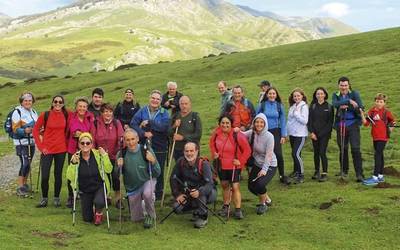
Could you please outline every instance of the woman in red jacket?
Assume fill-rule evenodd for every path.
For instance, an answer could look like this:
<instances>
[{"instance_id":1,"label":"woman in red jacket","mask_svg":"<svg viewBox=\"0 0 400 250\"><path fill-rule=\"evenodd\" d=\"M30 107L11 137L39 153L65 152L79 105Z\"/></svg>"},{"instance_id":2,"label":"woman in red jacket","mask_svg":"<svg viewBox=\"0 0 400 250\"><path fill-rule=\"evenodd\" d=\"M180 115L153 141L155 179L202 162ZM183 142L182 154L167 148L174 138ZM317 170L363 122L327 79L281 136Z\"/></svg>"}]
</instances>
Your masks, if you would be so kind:
<instances>
[{"instance_id":1,"label":"woman in red jacket","mask_svg":"<svg viewBox=\"0 0 400 250\"><path fill-rule=\"evenodd\" d=\"M40 165L41 169L41 181L42 197L37 207L46 207L48 203L48 196L50 169L54 159L54 206L57 207L61 206L60 197L62 182L62 172L67 149L66 134L69 114L65 107L65 102L63 96L57 95L52 98L52 105L49 111L41 113L33 129L33 136L37 146L41 153Z\"/></svg>"},{"instance_id":2,"label":"woman in red jacket","mask_svg":"<svg viewBox=\"0 0 400 250\"><path fill-rule=\"evenodd\" d=\"M115 204L117 208L123 208L122 200L121 202L120 197L120 183L118 171L118 168L115 163L116 161L116 155L122 145L123 141L123 135L124 131L122 125L120 121L114 118L113 113L114 110L112 105L108 103L103 103L100 109L101 114L94 122L94 126L92 126L91 133L94 138L94 144L95 148L103 148L108 154L111 162L113 166L113 170L111 174L107 174L112 184L113 189L115 192L116 204Z\"/></svg>"},{"instance_id":3,"label":"woman in red jacket","mask_svg":"<svg viewBox=\"0 0 400 250\"><path fill-rule=\"evenodd\" d=\"M243 215L241 208L240 177L241 171L251 154L251 149L245 136L240 133L234 132L232 126L233 120L231 116L227 115L222 115L218 121L219 127L216 128L211 137L209 143L212 158L216 161L218 166L213 166L217 168L223 191L223 200L224 204L219 214L225 217L229 217L230 211L230 201L233 200L235 207L234 217L237 219L242 219Z\"/></svg>"}]
</instances>

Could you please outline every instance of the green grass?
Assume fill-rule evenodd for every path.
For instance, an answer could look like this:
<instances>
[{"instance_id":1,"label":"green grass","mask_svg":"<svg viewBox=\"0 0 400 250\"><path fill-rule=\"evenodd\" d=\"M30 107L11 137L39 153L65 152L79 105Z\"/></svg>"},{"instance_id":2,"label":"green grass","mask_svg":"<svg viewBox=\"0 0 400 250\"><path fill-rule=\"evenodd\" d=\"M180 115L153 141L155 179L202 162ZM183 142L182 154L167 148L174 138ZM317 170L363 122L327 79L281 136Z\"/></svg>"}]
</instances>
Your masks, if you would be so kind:
<instances>
[{"instance_id":1,"label":"green grass","mask_svg":"<svg viewBox=\"0 0 400 250\"><path fill-rule=\"evenodd\" d=\"M257 199L247 191L246 182L242 181L243 205L246 217L243 221L231 220L223 226L215 217L211 218L208 227L202 230L193 230L187 216L173 216L163 225L158 225L156 230L144 231L141 226L125 221L123 227L124 235L118 235L117 209L111 208L112 228L109 235L105 225L97 228L82 222L79 213L77 226L72 228L69 210L52 208L38 209L34 208L39 196L35 194L35 200L22 200L0 191L0 238L3 248L52 248L64 245L74 249L109 247L132 248L133 243L136 248L182 248L193 247L204 249L214 248L259 249L367 249L378 248L391 249L398 245L399 224L397 219L400 203L398 188L382 189L368 188L353 182L354 173L351 168L350 183L341 185L333 175L338 171L338 153L334 132L329 147L329 182L321 184L310 180L313 170L311 145L308 141L303 153L305 164L306 183L296 186L282 187L275 178L268 187L274 204L266 216L256 216L254 209ZM287 107L287 98L291 90L297 86L303 87L309 98L316 86L326 86L330 94L337 89L336 80L343 75L349 76L354 89L359 90L367 109L373 104L373 97L379 91L389 95L389 107L396 114L400 114L400 89L398 81L400 77L400 48L398 44L400 37L400 28L276 47L267 49L197 60L139 66L128 70L82 74L69 79L54 79L29 85L21 83L12 88L4 87L0 93L1 121L16 101L19 94L26 89L32 90L37 96L53 95L64 91L70 108L75 97L81 95L90 95L92 88L99 86L105 89L105 100L115 103L122 98L122 90L117 88L133 87L140 102L145 105L149 91L156 88L164 91L168 80L178 81L180 91L191 96L193 100L193 110L200 112L203 123L202 153L208 155L207 144L211 131L215 127L220 98L215 87L218 80L225 79L231 86L238 83L246 87L246 95L254 101L259 91L257 85L262 79L268 79L277 87ZM365 174L370 175L373 164L373 154L370 129L362 128L362 146ZM400 169L399 132L395 131L386 149L386 165ZM318 205L338 197L344 198L344 202L335 204L327 210L320 210ZM284 150L286 171L291 172L290 146L286 144ZM36 109L42 111L49 107L51 98L44 98L35 104ZM57 231L67 235L57 239L48 235ZM387 181L392 184L400 184L399 178L387 177ZM158 218L168 213L168 209L158 209ZM12 149L0 143L1 148ZM124 217L129 213L124 210Z\"/></svg>"}]
</instances>

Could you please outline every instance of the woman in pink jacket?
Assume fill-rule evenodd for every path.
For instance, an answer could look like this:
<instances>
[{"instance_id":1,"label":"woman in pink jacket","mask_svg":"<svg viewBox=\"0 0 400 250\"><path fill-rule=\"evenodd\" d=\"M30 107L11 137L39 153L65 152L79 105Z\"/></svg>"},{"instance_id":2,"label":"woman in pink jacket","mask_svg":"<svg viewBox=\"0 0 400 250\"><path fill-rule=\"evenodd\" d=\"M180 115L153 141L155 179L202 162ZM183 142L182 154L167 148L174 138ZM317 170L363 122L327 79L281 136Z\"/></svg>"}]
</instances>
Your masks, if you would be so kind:
<instances>
[{"instance_id":1,"label":"woman in pink jacket","mask_svg":"<svg viewBox=\"0 0 400 250\"><path fill-rule=\"evenodd\" d=\"M122 200L120 198L120 183L118 171L118 167L116 165L116 155L123 143L123 135L124 131L122 125L120 121L114 118L113 113L114 110L112 105L108 103L103 103L100 109L101 115L94 120L94 125L91 130L91 134L93 135L94 139L94 144L95 148L103 148L108 154L111 162L113 166L113 171L108 176L112 184L113 190L115 191L116 205L117 208L123 208Z\"/></svg>"},{"instance_id":2,"label":"woman in pink jacket","mask_svg":"<svg viewBox=\"0 0 400 250\"><path fill-rule=\"evenodd\" d=\"M209 143L212 158L217 164L213 165L217 169L223 192L223 206L219 214L225 217L229 217L230 211L230 201L233 200L235 207L234 217L237 219L243 219L243 214L241 210L240 176L242 170L251 154L251 149L245 135L233 131L232 125L233 121L232 117L228 115L222 115L218 121L219 127L216 128L211 137Z\"/></svg>"},{"instance_id":3,"label":"woman in pink jacket","mask_svg":"<svg viewBox=\"0 0 400 250\"><path fill-rule=\"evenodd\" d=\"M68 139L67 146L68 158L68 162L70 162L71 158L78 150L78 139L80 135L84 132L90 132L93 126L94 118L93 114L90 112L88 110L89 101L88 101L87 97L78 97L75 101L75 112L70 116L68 126ZM67 183L68 189L68 198L66 206L72 209L73 203L73 191L71 185L71 183L68 179Z\"/></svg>"}]
</instances>

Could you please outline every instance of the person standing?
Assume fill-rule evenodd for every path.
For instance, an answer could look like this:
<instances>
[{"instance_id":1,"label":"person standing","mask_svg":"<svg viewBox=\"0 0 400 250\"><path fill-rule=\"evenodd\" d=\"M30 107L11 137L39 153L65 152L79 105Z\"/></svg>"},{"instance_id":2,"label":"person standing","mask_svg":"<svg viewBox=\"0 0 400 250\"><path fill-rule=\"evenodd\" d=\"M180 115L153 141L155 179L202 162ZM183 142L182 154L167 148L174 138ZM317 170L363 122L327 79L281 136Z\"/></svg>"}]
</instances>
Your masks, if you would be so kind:
<instances>
[{"instance_id":1,"label":"person standing","mask_svg":"<svg viewBox=\"0 0 400 250\"><path fill-rule=\"evenodd\" d=\"M41 170L41 183L42 197L39 203L36 207L40 208L48 206L48 196L50 172L52 163L54 160L54 195L53 202L55 207L60 207L61 205L60 194L62 186L62 176L65 157L67 150L67 128L70 115L68 111L66 110L64 97L60 95L53 96L51 107L49 111L44 112L39 116L38 120L33 129L33 134L38 148L41 152L40 166Z\"/></svg>"},{"instance_id":2,"label":"person standing","mask_svg":"<svg viewBox=\"0 0 400 250\"><path fill-rule=\"evenodd\" d=\"M219 80L218 86L217 84L218 90L221 96L220 109L220 115L222 115L225 110L227 104L230 99L231 99L232 95L232 92L229 88L228 90L227 84L225 81L221 80L220 82Z\"/></svg>"},{"instance_id":3,"label":"person standing","mask_svg":"<svg viewBox=\"0 0 400 250\"><path fill-rule=\"evenodd\" d=\"M90 104L89 105L88 110L93 113L94 117L96 118L100 116L101 114L100 109L103 103L104 93L103 89L99 88L95 88L92 92L92 100Z\"/></svg>"},{"instance_id":4,"label":"person standing","mask_svg":"<svg viewBox=\"0 0 400 250\"><path fill-rule=\"evenodd\" d=\"M161 106L161 92L157 90L153 90L149 97L149 104L141 108L135 115L132 120L130 125L139 135L140 140L142 144L149 140L151 141L151 146L155 153L158 162L161 168L161 175L157 178L156 193L156 199L159 200L162 198L164 183L164 169L168 148L168 132L170 121L169 113Z\"/></svg>"},{"instance_id":5,"label":"person standing","mask_svg":"<svg viewBox=\"0 0 400 250\"><path fill-rule=\"evenodd\" d=\"M125 97L123 101L118 103L115 108L114 113L114 117L120 121L125 129L127 129L134 115L140 108L140 104L136 101L134 95L134 91L129 88L125 90Z\"/></svg>"},{"instance_id":6,"label":"person standing","mask_svg":"<svg viewBox=\"0 0 400 250\"><path fill-rule=\"evenodd\" d=\"M307 103L307 99L303 90L299 88L295 88L292 92L289 97L289 101L290 107L288 113L287 129L292 150L292 155L294 170L293 169L295 183L300 183L304 182L304 165L303 161L301 157L301 152L304 146L305 141L308 135L308 131L307 126L309 114L309 109Z\"/></svg>"},{"instance_id":7,"label":"person standing","mask_svg":"<svg viewBox=\"0 0 400 250\"><path fill-rule=\"evenodd\" d=\"M351 146L351 151L357 182L362 182L364 178L363 172L361 151L360 144L360 127L362 123L361 119L360 110L364 108L359 92L352 90L351 87L349 78L345 77L340 77L338 83L339 91L333 94L332 99L332 104L336 111L334 127L337 132L337 140L340 152L340 172L337 176L347 177L349 168L348 148L349 142Z\"/></svg>"},{"instance_id":8,"label":"person standing","mask_svg":"<svg viewBox=\"0 0 400 250\"><path fill-rule=\"evenodd\" d=\"M202 125L200 117L198 113L192 111L192 104L190 98L187 96L182 96L179 101L180 111L175 114L171 120L171 127L169 133L172 138L175 142L175 146L173 154L176 163L179 158L183 156L184 146L188 141L193 142L199 145L202 133ZM176 128L178 128L177 132L175 135Z\"/></svg>"},{"instance_id":9,"label":"person standing","mask_svg":"<svg viewBox=\"0 0 400 250\"><path fill-rule=\"evenodd\" d=\"M238 85L233 88L233 95L225 107L224 113L229 114L233 119L233 125L232 123L233 128L238 128L242 131L245 131L249 129L252 121L255 115L255 110L253 105L248 99L244 97L244 92L243 88L239 85Z\"/></svg>"},{"instance_id":10,"label":"person standing","mask_svg":"<svg viewBox=\"0 0 400 250\"><path fill-rule=\"evenodd\" d=\"M285 175L284 166L284 161L283 157L282 146L286 141L287 134L286 119L285 110L280 95L275 87L271 87L265 92L264 98L260 104L257 109L257 114L262 113L267 117L269 133L270 131L273 135L275 140L274 145L274 152L277 158L279 175L280 182L287 185L290 184L290 179Z\"/></svg>"},{"instance_id":11,"label":"person standing","mask_svg":"<svg viewBox=\"0 0 400 250\"><path fill-rule=\"evenodd\" d=\"M261 103L264 98L264 96L267 90L272 86L270 82L268 80L264 80L259 83L261 84L258 84L258 88L259 86L261 90L259 94L258 101L258 106Z\"/></svg>"},{"instance_id":12,"label":"person standing","mask_svg":"<svg viewBox=\"0 0 400 250\"><path fill-rule=\"evenodd\" d=\"M177 83L171 81L167 83L167 86L168 90L162 97L162 98L161 102L163 107L168 110L169 109L171 109L171 115L173 115L178 112L179 112L180 109L179 104L179 100L182 96L183 94L177 91Z\"/></svg>"},{"instance_id":13,"label":"person standing","mask_svg":"<svg viewBox=\"0 0 400 250\"><path fill-rule=\"evenodd\" d=\"M11 117L11 124L13 143L16 149L16 153L19 158L20 162L20 169L18 175L18 187L16 191L16 194L21 197L26 197L32 188L27 182L31 169L31 161L34 155L35 151L35 141L32 135L32 131L36 121L37 121L38 117L36 112L33 108L33 104L35 103L35 98L31 92L24 92L19 96L19 101L20 105L16 107L12 112Z\"/></svg>"},{"instance_id":14,"label":"person standing","mask_svg":"<svg viewBox=\"0 0 400 250\"><path fill-rule=\"evenodd\" d=\"M383 173L384 167L384 151L386 144L390 137L390 134L393 130L396 123L394 118L391 112L386 108L387 96L379 92L375 97L375 105L368 111L367 116L367 120L363 112L361 113L362 117L363 124L366 126L371 126L371 135L373 140L374 150L374 168L373 175L369 178L364 180L363 183L365 185L375 185L381 182L385 181Z\"/></svg>"},{"instance_id":15,"label":"person standing","mask_svg":"<svg viewBox=\"0 0 400 250\"><path fill-rule=\"evenodd\" d=\"M328 96L326 89L322 87L318 87L313 94L313 99L311 103L309 108L308 129L312 141L314 156L314 162L315 172L311 179L318 180L321 182L325 182L327 180L328 166L328 159L326 155L329 139L330 141L333 126L334 116L334 110L332 106L327 102ZM322 174L320 171L320 163L322 163Z\"/></svg>"}]
</instances>

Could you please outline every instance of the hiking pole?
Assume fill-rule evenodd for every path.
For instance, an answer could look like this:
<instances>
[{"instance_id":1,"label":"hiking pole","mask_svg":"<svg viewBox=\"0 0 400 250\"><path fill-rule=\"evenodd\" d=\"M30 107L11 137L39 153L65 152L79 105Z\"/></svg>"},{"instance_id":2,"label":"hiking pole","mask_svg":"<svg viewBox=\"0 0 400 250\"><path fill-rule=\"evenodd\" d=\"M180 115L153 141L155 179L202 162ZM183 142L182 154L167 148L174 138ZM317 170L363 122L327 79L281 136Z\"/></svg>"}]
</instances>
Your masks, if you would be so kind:
<instances>
[{"instance_id":1,"label":"hiking pole","mask_svg":"<svg viewBox=\"0 0 400 250\"><path fill-rule=\"evenodd\" d=\"M105 175L104 166L103 157L101 153L100 154L100 162L102 174L103 182L103 187L105 203L106 211L107 223L108 231L110 231L109 211L108 209L107 192L105 181L106 176Z\"/></svg>"},{"instance_id":2,"label":"hiking pole","mask_svg":"<svg viewBox=\"0 0 400 250\"><path fill-rule=\"evenodd\" d=\"M236 166L237 165L233 164L234 167L232 173L231 182L231 186L229 195L229 199L227 215L227 220L229 220L230 214L230 206L233 194L233 186L234 178L235 174ZM235 153L234 151L235 157L236 160L237 158L237 150L238 144L236 143L235 148ZM237 135L238 134L234 133L235 141L236 142L237 142Z\"/></svg>"},{"instance_id":3,"label":"hiking pole","mask_svg":"<svg viewBox=\"0 0 400 250\"><path fill-rule=\"evenodd\" d=\"M78 172L79 160L77 164L76 163L75 172L74 186L73 197L73 208L72 212L73 216L73 226L75 225L76 217L76 208L77 190L77 186ZM80 156L80 151L74 154L77 155L79 158ZM72 160L71 161L70 163L72 163ZM72 159L72 157L70 158Z\"/></svg>"},{"instance_id":4,"label":"hiking pole","mask_svg":"<svg viewBox=\"0 0 400 250\"><path fill-rule=\"evenodd\" d=\"M29 176L30 188L31 198L33 198L33 193L32 176L32 166L31 161L32 163L31 148L31 134L29 134L28 137L28 155L29 171Z\"/></svg>"},{"instance_id":5,"label":"hiking pole","mask_svg":"<svg viewBox=\"0 0 400 250\"><path fill-rule=\"evenodd\" d=\"M119 234L123 233L122 232L122 177L122 165L121 167L117 166L119 169L119 189L120 193L119 200ZM123 144L123 137L120 137L120 157L122 156Z\"/></svg>"},{"instance_id":6,"label":"hiking pole","mask_svg":"<svg viewBox=\"0 0 400 250\"><path fill-rule=\"evenodd\" d=\"M174 139L173 138L173 143L171 149L171 151L169 155L169 161L167 167L167 174L165 175L164 176L164 184L162 196L161 203L161 207L162 209L164 205L165 193L166 185L170 171L169 171L171 166L173 155L175 147L176 140ZM178 125L175 129L174 136L177 134L179 126L178 128ZM164 173L165 174L165 170Z\"/></svg>"},{"instance_id":7,"label":"hiking pole","mask_svg":"<svg viewBox=\"0 0 400 250\"><path fill-rule=\"evenodd\" d=\"M152 165L150 161L148 163L149 179L150 177L151 192L153 198L154 196L153 179L152 170ZM145 155L146 156L149 149L150 141L151 140L147 139L143 147L144 147ZM153 214L155 214L154 223L155 223L154 226L156 230L156 213Z\"/></svg>"},{"instance_id":8,"label":"hiking pole","mask_svg":"<svg viewBox=\"0 0 400 250\"><path fill-rule=\"evenodd\" d=\"M342 109L342 117L340 127L341 150L340 155L341 153L341 171L340 175L342 180L344 180L344 158L345 148L344 150L345 144L345 138L346 130L345 117L347 109L344 109L344 112Z\"/></svg>"},{"instance_id":9,"label":"hiking pole","mask_svg":"<svg viewBox=\"0 0 400 250\"><path fill-rule=\"evenodd\" d=\"M38 173L37 181L36 186L36 192L40 191L38 190L39 188L39 183L41 171L42 161L42 157L40 157L40 159Z\"/></svg>"}]
</instances>

